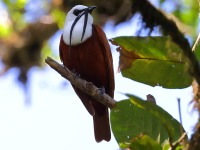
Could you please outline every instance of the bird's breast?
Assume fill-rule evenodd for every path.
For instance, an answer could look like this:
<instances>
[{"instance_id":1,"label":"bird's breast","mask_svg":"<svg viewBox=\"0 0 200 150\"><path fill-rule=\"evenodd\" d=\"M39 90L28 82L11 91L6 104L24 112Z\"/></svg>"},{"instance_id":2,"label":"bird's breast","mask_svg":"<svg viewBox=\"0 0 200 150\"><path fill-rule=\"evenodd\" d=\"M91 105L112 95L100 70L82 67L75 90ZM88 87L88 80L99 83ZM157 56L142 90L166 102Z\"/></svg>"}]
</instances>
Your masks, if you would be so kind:
<instances>
[{"instance_id":1,"label":"bird's breast","mask_svg":"<svg viewBox=\"0 0 200 150\"><path fill-rule=\"evenodd\" d=\"M93 82L97 87L108 87L108 79L106 67L106 63L105 58L102 52L102 47L99 42L97 38L93 35L91 37L81 44L69 47L68 45L65 45L65 47L62 47L62 57L64 65L68 67L69 69L74 71L80 75L81 77L89 82Z\"/></svg>"},{"instance_id":2,"label":"bird's breast","mask_svg":"<svg viewBox=\"0 0 200 150\"><path fill-rule=\"evenodd\" d=\"M72 31L71 44L73 46L81 44L86 41L86 40L92 36L92 25L89 24L89 22L86 26L85 33L82 40L81 41L83 30L83 24L78 22L77 22L74 27ZM63 38L64 42L68 45L70 45L70 32L73 22L70 22L65 25L66 26L68 27L66 28L64 28L63 34Z\"/></svg>"}]
</instances>

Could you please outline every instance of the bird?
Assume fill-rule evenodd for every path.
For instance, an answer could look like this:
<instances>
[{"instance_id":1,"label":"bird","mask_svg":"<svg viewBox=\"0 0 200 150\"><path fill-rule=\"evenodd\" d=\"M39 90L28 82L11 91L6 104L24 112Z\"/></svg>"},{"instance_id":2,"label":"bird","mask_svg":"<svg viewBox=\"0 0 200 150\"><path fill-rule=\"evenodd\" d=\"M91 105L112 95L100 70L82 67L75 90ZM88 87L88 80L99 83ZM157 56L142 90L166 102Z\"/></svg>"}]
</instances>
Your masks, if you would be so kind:
<instances>
[{"instance_id":1,"label":"bird","mask_svg":"<svg viewBox=\"0 0 200 150\"><path fill-rule=\"evenodd\" d=\"M67 13L64 25L63 32L60 38L59 52L60 58L64 66L70 70L76 73L80 78L84 79L88 82L92 82L94 85L114 99L114 91L115 87L113 65L113 61L110 47L108 41L104 32L100 26L93 23L92 11L96 8L96 6L92 6L76 5ZM111 133L109 121L109 114L108 107L101 103L96 100L72 84L73 89L78 96L89 113L93 118L94 129L94 133L96 142L100 142L103 140L110 141L111 137Z\"/></svg>"}]
</instances>

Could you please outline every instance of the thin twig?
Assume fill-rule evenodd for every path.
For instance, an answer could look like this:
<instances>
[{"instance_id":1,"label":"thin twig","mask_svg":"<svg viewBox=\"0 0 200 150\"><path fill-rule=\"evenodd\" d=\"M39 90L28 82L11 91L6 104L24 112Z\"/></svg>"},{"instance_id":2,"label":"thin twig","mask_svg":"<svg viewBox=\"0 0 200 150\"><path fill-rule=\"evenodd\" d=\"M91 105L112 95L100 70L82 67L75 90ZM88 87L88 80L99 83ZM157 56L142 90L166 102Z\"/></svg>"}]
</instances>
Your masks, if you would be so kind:
<instances>
[{"instance_id":1,"label":"thin twig","mask_svg":"<svg viewBox=\"0 0 200 150\"><path fill-rule=\"evenodd\" d=\"M51 58L49 57L48 56L45 60L46 63L52 68L56 71L63 77L68 80L74 85L96 100L100 102L105 105L111 109L115 107L116 107L116 101L108 95L106 93L102 93L102 90L100 90L92 83L82 79L68 69L69 68L64 67Z\"/></svg>"},{"instance_id":2,"label":"thin twig","mask_svg":"<svg viewBox=\"0 0 200 150\"><path fill-rule=\"evenodd\" d=\"M199 33L197 38L192 48L193 53L196 49L199 43L200 39L200 33Z\"/></svg>"},{"instance_id":3,"label":"thin twig","mask_svg":"<svg viewBox=\"0 0 200 150\"><path fill-rule=\"evenodd\" d=\"M178 104L179 116L180 122L182 125L182 120L181 109L180 98L177 99Z\"/></svg>"},{"instance_id":4,"label":"thin twig","mask_svg":"<svg viewBox=\"0 0 200 150\"><path fill-rule=\"evenodd\" d=\"M172 145L171 150L175 150L178 145L180 145L180 143L184 140L187 135L187 133L185 131L178 140L179 141L174 142Z\"/></svg>"},{"instance_id":5,"label":"thin twig","mask_svg":"<svg viewBox=\"0 0 200 150\"><path fill-rule=\"evenodd\" d=\"M193 53L196 49L199 43L200 39L200 33L199 33L197 38L192 48ZM199 4L199 8L200 8L200 0L198 0ZM199 9L199 10L200 10L200 9Z\"/></svg>"}]
</instances>

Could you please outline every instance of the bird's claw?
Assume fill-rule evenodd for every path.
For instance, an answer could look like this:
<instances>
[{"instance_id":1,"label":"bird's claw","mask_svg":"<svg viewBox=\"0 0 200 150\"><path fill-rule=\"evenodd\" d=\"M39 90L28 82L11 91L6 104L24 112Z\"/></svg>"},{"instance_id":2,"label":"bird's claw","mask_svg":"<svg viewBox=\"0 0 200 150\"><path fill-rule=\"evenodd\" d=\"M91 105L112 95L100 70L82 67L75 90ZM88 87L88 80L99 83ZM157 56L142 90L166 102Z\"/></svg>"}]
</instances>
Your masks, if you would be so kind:
<instances>
[{"instance_id":1,"label":"bird's claw","mask_svg":"<svg viewBox=\"0 0 200 150\"><path fill-rule=\"evenodd\" d=\"M80 78L81 76L78 72L77 73L75 69L73 69L72 72L73 73L75 78Z\"/></svg>"},{"instance_id":2,"label":"bird's claw","mask_svg":"<svg viewBox=\"0 0 200 150\"><path fill-rule=\"evenodd\" d=\"M102 95L105 93L105 88L103 86L102 88L98 88L99 93Z\"/></svg>"}]
</instances>

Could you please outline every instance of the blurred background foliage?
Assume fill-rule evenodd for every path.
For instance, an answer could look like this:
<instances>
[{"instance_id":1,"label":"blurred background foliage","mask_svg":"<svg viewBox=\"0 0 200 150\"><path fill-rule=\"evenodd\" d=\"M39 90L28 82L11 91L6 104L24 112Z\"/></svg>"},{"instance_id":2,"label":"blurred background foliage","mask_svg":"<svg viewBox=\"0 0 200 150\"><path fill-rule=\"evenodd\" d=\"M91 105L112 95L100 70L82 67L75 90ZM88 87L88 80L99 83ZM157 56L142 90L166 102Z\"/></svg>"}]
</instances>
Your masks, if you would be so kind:
<instances>
[{"instance_id":1,"label":"blurred background foliage","mask_svg":"<svg viewBox=\"0 0 200 150\"><path fill-rule=\"evenodd\" d=\"M20 73L18 79L25 85L28 79L27 72L34 66L44 67L44 60L47 55L55 55L52 57L58 57L52 52L49 40L63 27L66 14L73 6L78 4L89 5L93 5L97 6L97 10L94 13L94 19L97 24L104 26L107 21L112 21L116 26L121 23L131 19L135 13L132 9L133 0L84 0L9 0L1 0L0 3L0 60L2 64L0 70L0 75L6 73L9 69L14 67L19 69ZM199 6L197 0L158 0L156 7L162 11L167 17L175 21L180 30L188 37L191 46L195 39L198 34L198 16ZM141 20L141 30L147 26ZM148 34L150 34L155 28L150 29ZM158 31L162 34L162 30ZM153 13L148 15L154 15ZM133 30L130 26L130 30ZM139 35L142 32L138 32Z\"/></svg>"}]
</instances>

